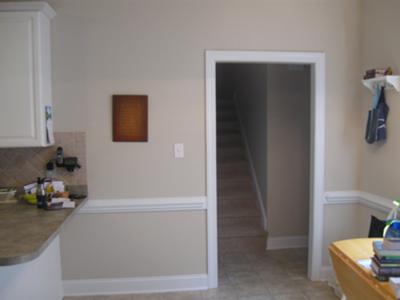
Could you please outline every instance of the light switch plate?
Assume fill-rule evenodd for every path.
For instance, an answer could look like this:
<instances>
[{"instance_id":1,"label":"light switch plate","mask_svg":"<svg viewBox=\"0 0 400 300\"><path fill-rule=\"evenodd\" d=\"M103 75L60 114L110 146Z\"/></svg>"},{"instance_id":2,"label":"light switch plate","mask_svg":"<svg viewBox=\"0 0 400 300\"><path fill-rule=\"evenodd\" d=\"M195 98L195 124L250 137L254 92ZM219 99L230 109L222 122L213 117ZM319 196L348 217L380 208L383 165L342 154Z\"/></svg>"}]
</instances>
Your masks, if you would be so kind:
<instances>
[{"instance_id":1,"label":"light switch plate","mask_svg":"<svg viewBox=\"0 0 400 300\"><path fill-rule=\"evenodd\" d=\"M184 158L184 144L180 143L176 143L178 144L174 144L174 157L177 158Z\"/></svg>"}]
</instances>

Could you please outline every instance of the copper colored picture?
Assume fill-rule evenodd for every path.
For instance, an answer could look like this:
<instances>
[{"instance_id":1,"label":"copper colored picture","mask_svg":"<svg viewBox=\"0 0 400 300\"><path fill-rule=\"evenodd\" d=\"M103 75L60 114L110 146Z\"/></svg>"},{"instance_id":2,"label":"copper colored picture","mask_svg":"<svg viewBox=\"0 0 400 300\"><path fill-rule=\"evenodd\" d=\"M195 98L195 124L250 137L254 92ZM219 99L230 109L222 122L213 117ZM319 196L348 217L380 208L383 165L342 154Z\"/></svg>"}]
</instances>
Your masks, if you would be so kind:
<instances>
[{"instance_id":1,"label":"copper colored picture","mask_svg":"<svg viewBox=\"0 0 400 300\"><path fill-rule=\"evenodd\" d=\"M148 95L113 95L113 142L148 142Z\"/></svg>"}]
</instances>

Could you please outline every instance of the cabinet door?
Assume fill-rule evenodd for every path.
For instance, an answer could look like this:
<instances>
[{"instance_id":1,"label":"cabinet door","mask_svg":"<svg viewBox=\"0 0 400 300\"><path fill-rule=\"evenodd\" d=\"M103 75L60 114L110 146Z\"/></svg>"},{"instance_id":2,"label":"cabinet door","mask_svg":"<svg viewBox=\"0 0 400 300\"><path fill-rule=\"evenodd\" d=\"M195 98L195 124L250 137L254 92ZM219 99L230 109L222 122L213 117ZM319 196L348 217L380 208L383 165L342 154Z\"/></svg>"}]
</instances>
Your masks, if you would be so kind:
<instances>
[{"instance_id":1,"label":"cabinet door","mask_svg":"<svg viewBox=\"0 0 400 300\"><path fill-rule=\"evenodd\" d=\"M3 146L8 144L12 146L33 146L39 143L38 138L38 111L40 107L35 88L37 87L35 74L38 68L37 55L38 48L37 31L37 15L26 12L0 12L0 101L1 105L0 114L0 142Z\"/></svg>"}]
</instances>

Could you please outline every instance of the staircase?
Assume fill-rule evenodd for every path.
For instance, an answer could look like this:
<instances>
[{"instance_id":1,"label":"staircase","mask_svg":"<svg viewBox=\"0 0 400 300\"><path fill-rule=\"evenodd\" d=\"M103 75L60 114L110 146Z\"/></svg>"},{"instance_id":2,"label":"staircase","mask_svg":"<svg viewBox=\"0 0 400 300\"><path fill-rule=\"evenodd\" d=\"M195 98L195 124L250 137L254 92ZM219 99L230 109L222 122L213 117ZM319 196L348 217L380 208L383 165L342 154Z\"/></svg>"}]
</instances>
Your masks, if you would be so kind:
<instances>
[{"instance_id":1,"label":"staircase","mask_svg":"<svg viewBox=\"0 0 400 300\"><path fill-rule=\"evenodd\" d=\"M229 100L217 100L217 163L218 191L217 189L219 253L240 252L245 252L257 250L264 251L266 246L266 233L262 227L261 213L257 205L257 197L254 188L240 130L236 109L233 101Z\"/></svg>"}]
</instances>

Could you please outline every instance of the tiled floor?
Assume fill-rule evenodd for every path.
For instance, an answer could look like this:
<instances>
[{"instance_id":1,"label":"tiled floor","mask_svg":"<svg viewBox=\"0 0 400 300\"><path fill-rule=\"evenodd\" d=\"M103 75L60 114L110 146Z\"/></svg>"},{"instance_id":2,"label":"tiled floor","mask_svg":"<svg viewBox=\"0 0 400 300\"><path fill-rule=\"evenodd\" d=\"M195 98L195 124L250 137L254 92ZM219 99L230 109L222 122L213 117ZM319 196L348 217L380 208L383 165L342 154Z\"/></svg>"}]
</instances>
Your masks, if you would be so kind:
<instances>
[{"instance_id":1,"label":"tiled floor","mask_svg":"<svg viewBox=\"0 0 400 300\"><path fill-rule=\"evenodd\" d=\"M253 300L338 300L333 291L326 283L314 282L309 281L306 276L307 264L307 252L305 248L298 249L251 252L249 253L228 253L220 255L220 261L219 288L206 291L190 292L180 292L153 294L83 297L66 297L65 300L216 300L220 299L229 300L240 300L244 299Z\"/></svg>"}]
</instances>

